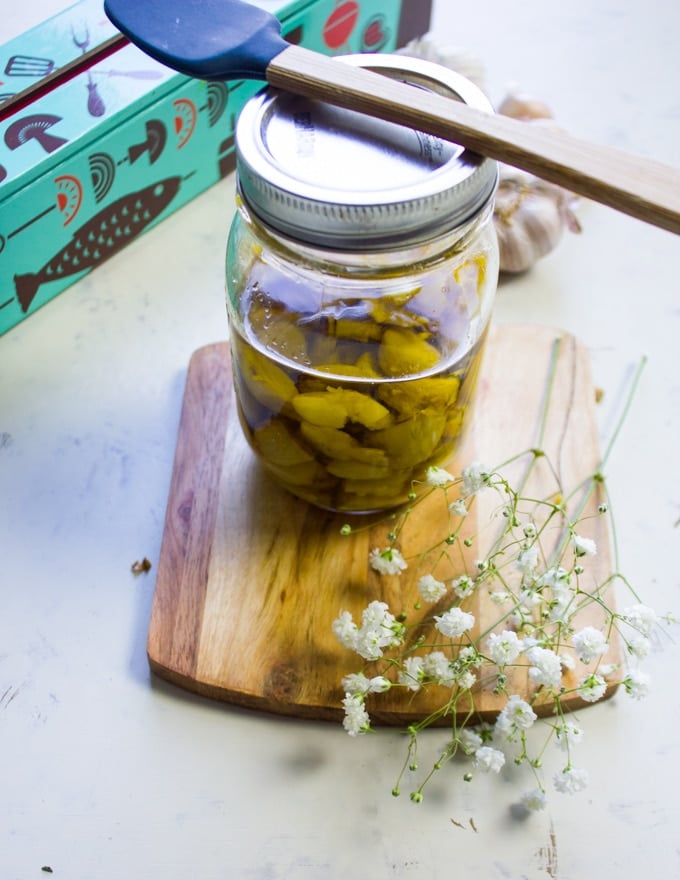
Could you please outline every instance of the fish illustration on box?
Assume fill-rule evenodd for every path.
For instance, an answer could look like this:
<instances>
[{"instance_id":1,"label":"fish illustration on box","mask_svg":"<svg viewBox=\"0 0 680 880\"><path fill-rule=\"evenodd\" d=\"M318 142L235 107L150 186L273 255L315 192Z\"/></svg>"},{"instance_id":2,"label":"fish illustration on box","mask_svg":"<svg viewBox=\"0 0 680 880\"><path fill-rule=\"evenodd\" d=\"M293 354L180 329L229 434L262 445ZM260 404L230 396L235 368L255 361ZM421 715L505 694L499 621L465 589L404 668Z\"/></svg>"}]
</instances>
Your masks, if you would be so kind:
<instances>
[{"instance_id":1,"label":"fish illustration on box","mask_svg":"<svg viewBox=\"0 0 680 880\"><path fill-rule=\"evenodd\" d=\"M157 182L139 191L127 194L105 208L74 232L72 239L35 273L14 275L16 295L23 312L27 312L41 286L55 280L89 271L119 251L136 237L164 211L178 193L181 183L180 176L173 176Z\"/></svg>"}]
</instances>

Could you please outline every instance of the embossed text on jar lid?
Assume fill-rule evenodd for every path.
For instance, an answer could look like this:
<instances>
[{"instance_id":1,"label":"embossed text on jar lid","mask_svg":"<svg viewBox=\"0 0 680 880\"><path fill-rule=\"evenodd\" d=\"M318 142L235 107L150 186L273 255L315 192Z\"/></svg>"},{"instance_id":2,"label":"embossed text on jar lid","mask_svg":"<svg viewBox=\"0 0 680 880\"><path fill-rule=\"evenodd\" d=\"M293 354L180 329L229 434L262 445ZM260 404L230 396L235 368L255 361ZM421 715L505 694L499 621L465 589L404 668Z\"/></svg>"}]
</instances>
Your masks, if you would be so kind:
<instances>
[{"instance_id":1,"label":"embossed text on jar lid","mask_svg":"<svg viewBox=\"0 0 680 880\"><path fill-rule=\"evenodd\" d=\"M330 248L371 249L417 243L471 221L492 199L497 181L497 162L438 137L290 93L269 89L250 100L242 111L236 129L237 169L240 189L248 206L265 224L287 236L312 244ZM492 113L488 100L475 85L457 73L430 62L399 55L357 55L344 57L338 61L364 66L419 87L444 94Z\"/></svg>"}]
</instances>

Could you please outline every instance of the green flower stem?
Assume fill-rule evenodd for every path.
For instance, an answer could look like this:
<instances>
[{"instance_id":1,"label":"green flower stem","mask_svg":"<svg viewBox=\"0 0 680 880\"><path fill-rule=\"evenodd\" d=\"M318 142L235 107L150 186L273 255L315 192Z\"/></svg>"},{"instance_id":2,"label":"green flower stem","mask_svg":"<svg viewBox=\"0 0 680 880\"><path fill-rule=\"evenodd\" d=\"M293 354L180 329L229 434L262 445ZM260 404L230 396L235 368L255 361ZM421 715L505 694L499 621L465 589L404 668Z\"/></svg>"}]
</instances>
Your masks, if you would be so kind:
<instances>
[{"instance_id":1,"label":"green flower stem","mask_svg":"<svg viewBox=\"0 0 680 880\"><path fill-rule=\"evenodd\" d=\"M609 457L627 418L641 378L642 374L647 362L647 357L643 355L636 369L633 378L622 413L613 432L601 461L600 470L603 469Z\"/></svg>"},{"instance_id":2,"label":"green flower stem","mask_svg":"<svg viewBox=\"0 0 680 880\"><path fill-rule=\"evenodd\" d=\"M480 700L481 688L491 687L494 693L512 699L508 683L514 670L527 670L524 655L503 664L497 642L481 653L480 647L492 632L505 624L514 638L532 636L536 646L547 645L557 660L564 650L580 652L574 634L575 616L590 605L597 606L604 615L597 634L605 646L589 670L590 688L596 684L594 677L605 662L607 645L616 632L628 648L623 617L607 605L607 592L619 579L639 603L636 591L620 572L615 523L611 518L616 569L594 585L589 582L582 557L591 551L585 543L571 546L577 537L579 524L596 516L587 509L598 492L608 504L600 505L599 516L611 509L609 489L602 473L630 410L646 359L638 365L623 410L597 469L566 494L554 463L543 450L563 339L557 337L552 348L535 446L509 459L481 480L489 491L495 491L500 502L497 508L492 495L492 526L460 540L464 519L456 526L449 505L450 493L464 481L462 477L443 487L433 486L399 512L385 516L393 527L387 538L391 545L397 544L411 512L435 491L442 492L446 506L448 535L412 557L416 559L416 577L426 563L435 570L445 558L454 564L454 545L476 590L493 590L503 594L495 620L473 636L470 632L454 637L426 633L437 615L447 612L454 605L468 609L468 597L458 600L448 595L434 603L423 620L407 626L405 612L399 616L399 653L381 657L380 666L395 688L409 690L408 684L398 679L405 659L419 655L421 651L444 651L447 671L439 673L441 657L431 667L415 665L408 670L417 675L421 691L447 680L456 681L441 704L407 728L408 750L392 793L398 796L406 771L418 769L418 739L421 732L444 719L450 723L450 740L437 750L438 757L409 797L419 803L433 774L460 752L472 753L463 747L462 731L480 721L475 702ZM553 715L544 742L530 752L526 730L516 728L509 738L516 748L515 763L529 766L541 793L546 791L538 772L551 739L564 736L567 772L572 769L572 752L563 700L583 685L565 688L563 675L547 674L536 661L540 674L534 677L528 694L519 701ZM530 477L540 458L544 460L557 487L558 500L525 496ZM471 547L481 538L492 546L478 565L469 565L462 546ZM510 464L522 472L519 484L513 488L500 472ZM475 493L464 499L469 512L474 509ZM480 734L483 744L495 742L481 727ZM364 666L365 675L375 674L375 661ZM562 593L553 584L553 577L560 577ZM501 512L504 518L501 528L494 523ZM559 568L565 573L557 575L549 570ZM460 708L464 716L460 721L456 715Z\"/></svg>"}]
</instances>

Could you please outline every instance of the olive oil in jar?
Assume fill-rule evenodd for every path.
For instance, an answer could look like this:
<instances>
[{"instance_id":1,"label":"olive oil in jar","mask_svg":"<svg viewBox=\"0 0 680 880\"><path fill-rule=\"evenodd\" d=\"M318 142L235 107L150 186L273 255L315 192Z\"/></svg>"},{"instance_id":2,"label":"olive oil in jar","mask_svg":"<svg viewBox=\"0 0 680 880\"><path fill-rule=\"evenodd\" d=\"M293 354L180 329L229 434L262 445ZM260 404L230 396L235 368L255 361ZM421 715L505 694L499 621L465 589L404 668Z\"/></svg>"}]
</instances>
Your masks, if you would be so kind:
<instances>
[{"instance_id":1,"label":"olive oil in jar","mask_svg":"<svg viewBox=\"0 0 680 880\"><path fill-rule=\"evenodd\" d=\"M239 209L231 231L227 258L228 298L234 383L240 419L247 441L268 471L289 491L312 504L331 510L361 513L386 509L403 503L431 465L443 465L455 450L470 417L497 279L498 256L491 216L496 164L420 133L294 97L264 94L247 105L237 128ZM475 88L457 75L414 59L356 56L348 62L384 66L383 71L432 89L453 91L459 99L482 101ZM379 164L381 172L364 176L360 189L351 190L351 149ZM326 181L321 171L332 157L350 164L339 180ZM304 121L304 156L295 132ZM386 143L388 148L387 177L381 181Z\"/></svg>"}]
</instances>

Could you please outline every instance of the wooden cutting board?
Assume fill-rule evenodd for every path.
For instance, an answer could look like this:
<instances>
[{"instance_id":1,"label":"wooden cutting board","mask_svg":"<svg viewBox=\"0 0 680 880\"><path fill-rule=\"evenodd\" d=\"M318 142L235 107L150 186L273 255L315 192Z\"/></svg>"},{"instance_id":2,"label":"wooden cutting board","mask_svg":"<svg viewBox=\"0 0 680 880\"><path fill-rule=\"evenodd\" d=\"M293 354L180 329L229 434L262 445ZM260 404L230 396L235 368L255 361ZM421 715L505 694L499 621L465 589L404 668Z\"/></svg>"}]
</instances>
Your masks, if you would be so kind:
<instances>
[{"instance_id":1,"label":"wooden cutting board","mask_svg":"<svg viewBox=\"0 0 680 880\"><path fill-rule=\"evenodd\" d=\"M359 669L360 658L338 645L330 625L342 608L356 616L371 599L384 599L396 613L408 608L410 619L426 613L412 611L417 594L415 568L397 577L379 577L367 566L370 548L384 546L390 525L361 518L366 527L348 537L339 533L348 516L325 513L299 501L273 483L256 462L241 433L232 388L228 344L218 343L196 350L189 364L146 650L153 672L181 687L229 703L292 716L327 719L341 719L342 675ZM543 446L568 490L598 468L599 455L594 392L587 352L573 336L540 326L503 325L492 328L480 377L474 423L462 450L447 467L455 472L475 460L492 466L536 445L551 363L556 351L556 369ZM428 691L417 695L394 688L369 707L374 722L400 725L420 718L441 704L442 694ZM424 548L437 536L444 537L440 492L410 515L400 541L406 555ZM595 493L584 513L593 514L584 533L598 542L598 555L587 560L588 572L602 581L611 568L606 517L596 515L599 499ZM465 524L469 535L494 519L499 503L495 492L482 492ZM534 497L548 497L557 490L554 476L547 464L535 468L528 489ZM479 716L492 721L504 701L484 686L474 700ZM480 593L469 607L483 630L497 622L498 610ZM513 672L512 691L528 697L532 691L525 668ZM595 605L579 617L579 626L601 624ZM612 639L605 662L620 662L620 644ZM585 705L571 693L562 699L566 710ZM470 550L470 562L483 556L479 538ZM514 469L518 478L526 465L527 456ZM575 683L583 672L578 665L570 676Z\"/></svg>"}]
</instances>

